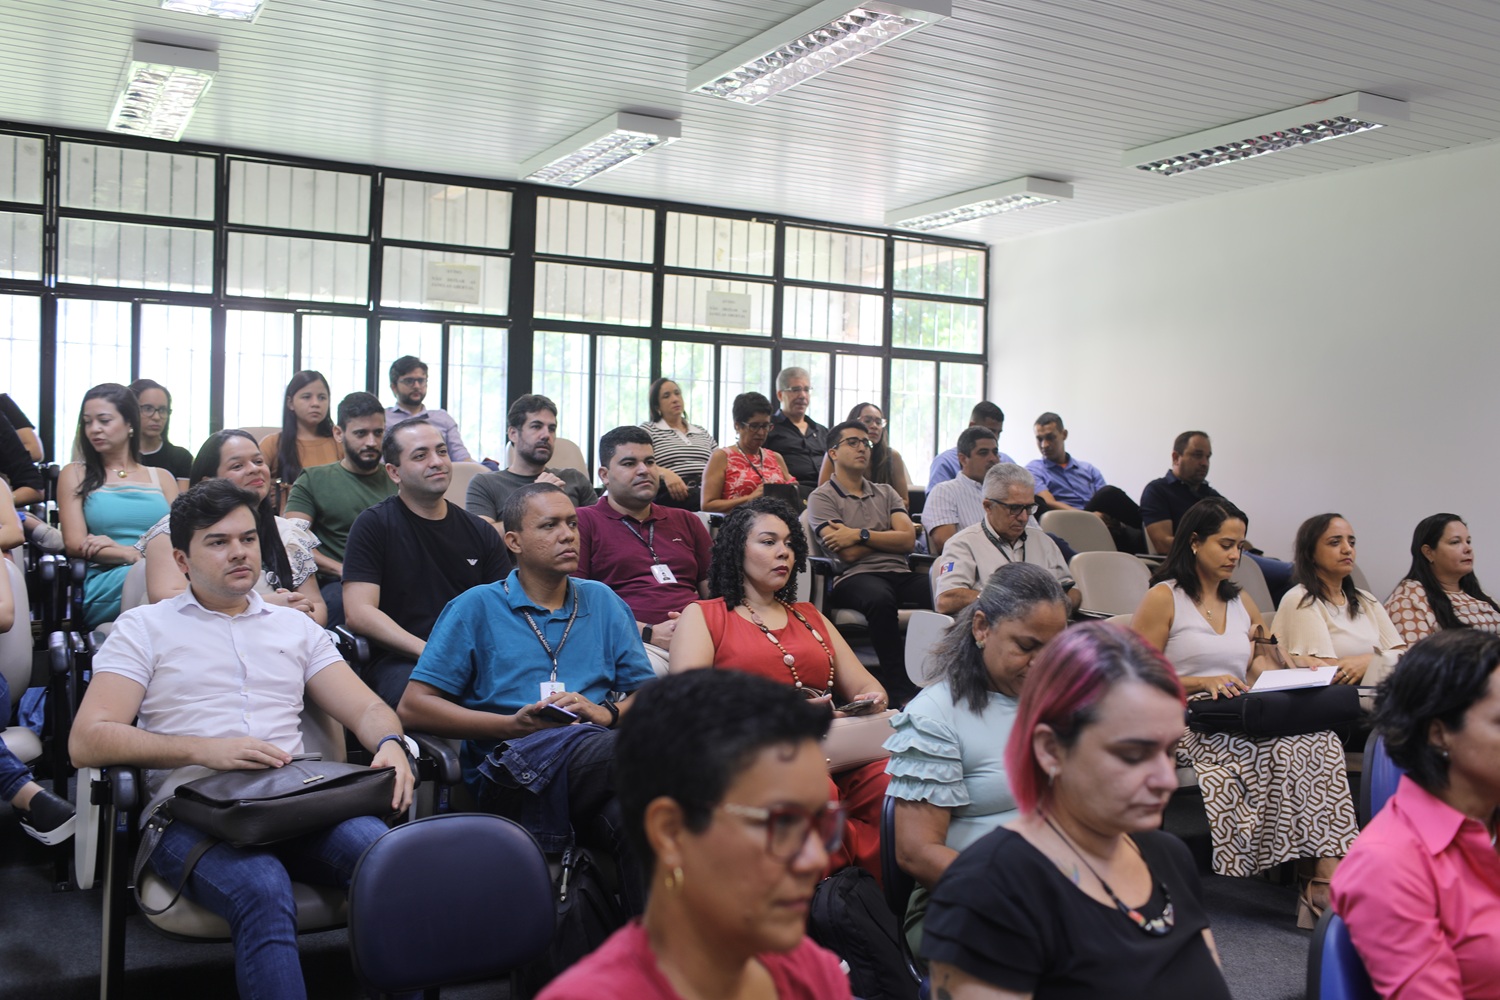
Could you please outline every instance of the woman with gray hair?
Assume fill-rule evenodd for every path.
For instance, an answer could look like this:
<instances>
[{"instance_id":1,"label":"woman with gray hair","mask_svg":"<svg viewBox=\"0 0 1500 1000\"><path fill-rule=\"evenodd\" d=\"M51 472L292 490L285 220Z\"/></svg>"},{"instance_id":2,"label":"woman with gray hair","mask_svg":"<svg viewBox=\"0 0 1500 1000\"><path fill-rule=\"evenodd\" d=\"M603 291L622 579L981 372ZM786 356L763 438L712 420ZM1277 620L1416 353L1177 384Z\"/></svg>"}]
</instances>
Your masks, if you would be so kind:
<instances>
[{"instance_id":1,"label":"woman with gray hair","mask_svg":"<svg viewBox=\"0 0 1500 1000\"><path fill-rule=\"evenodd\" d=\"M906 927L914 955L919 949L928 894L961 850L1018 814L1002 758L1016 714L1019 694L1032 658L1067 625L1069 606L1061 585L1047 569L1020 561L1003 566L988 578L976 601L960 611L931 656L942 665L943 679L921 691L891 723L896 732L884 745L890 750L888 795L896 798L896 857L900 867L919 883L908 909Z\"/></svg>"}]
</instances>

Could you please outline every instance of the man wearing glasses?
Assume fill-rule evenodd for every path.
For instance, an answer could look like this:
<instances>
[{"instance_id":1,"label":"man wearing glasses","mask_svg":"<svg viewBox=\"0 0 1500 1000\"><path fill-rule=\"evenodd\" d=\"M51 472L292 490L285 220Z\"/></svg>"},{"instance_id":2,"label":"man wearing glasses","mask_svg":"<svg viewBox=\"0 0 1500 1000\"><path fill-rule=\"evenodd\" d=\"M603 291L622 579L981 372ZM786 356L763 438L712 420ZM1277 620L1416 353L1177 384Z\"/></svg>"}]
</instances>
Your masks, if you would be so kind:
<instances>
[{"instance_id":1,"label":"man wearing glasses","mask_svg":"<svg viewBox=\"0 0 1500 1000\"><path fill-rule=\"evenodd\" d=\"M1034 477L1026 469L1012 463L1002 463L991 468L985 476L983 486L984 516L979 522L952 535L931 571L937 612L953 615L976 600L986 581L997 569L1009 562L1028 562L1051 571L1067 593L1070 605L1075 612L1081 604L1081 596L1069 574L1066 561L1056 543L1030 519L1037 509Z\"/></svg>"},{"instance_id":2,"label":"man wearing glasses","mask_svg":"<svg viewBox=\"0 0 1500 1000\"><path fill-rule=\"evenodd\" d=\"M809 373L804 368L790 367L779 372L777 379L777 396L781 408L772 416L772 426L764 446L781 455L789 473L798 480L800 492L806 498L818 485L820 469L827 446L827 430L808 415L811 393Z\"/></svg>"},{"instance_id":3,"label":"man wearing glasses","mask_svg":"<svg viewBox=\"0 0 1500 1000\"><path fill-rule=\"evenodd\" d=\"M408 355L395 360L389 371L390 387L396 398L396 403L385 410L387 431L402 421L416 417L424 417L443 434L450 460L454 462L470 462L475 461L465 446L454 418L444 410L424 407L429 382L427 365L417 357Z\"/></svg>"}]
</instances>

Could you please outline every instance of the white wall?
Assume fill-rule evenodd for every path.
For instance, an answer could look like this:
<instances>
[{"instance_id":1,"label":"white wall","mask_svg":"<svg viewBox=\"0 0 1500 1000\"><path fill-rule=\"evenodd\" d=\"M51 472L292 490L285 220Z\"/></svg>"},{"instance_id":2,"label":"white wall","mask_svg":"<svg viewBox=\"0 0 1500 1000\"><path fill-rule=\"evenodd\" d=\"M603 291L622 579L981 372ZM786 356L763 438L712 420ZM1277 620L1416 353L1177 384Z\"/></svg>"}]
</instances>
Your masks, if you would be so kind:
<instances>
[{"instance_id":1,"label":"white wall","mask_svg":"<svg viewBox=\"0 0 1500 1000\"><path fill-rule=\"evenodd\" d=\"M1030 422L1043 410L1059 411L1070 429L1069 451L1099 466L1109 481L1137 497L1145 483L1167 470L1173 436L1188 428L1208 430L1215 448L1210 482L1248 512L1251 538L1270 553L1290 558L1293 534L1302 519L1331 508L1349 517L1360 540L1358 561L1382 601L1406 569L1411 532L1419 518L1444 509L1464 515L1474 533L1479 579L1500 592L1500 479L1494 441L1500 409L1500 183L1500 145L1491 144L1290 182L1000 244L994 250L991 397L1008 413L1001 447L1026 462L1036 457ZM1162 182L1193 184L1191 175Z\"/></svg>"}]
</instances>

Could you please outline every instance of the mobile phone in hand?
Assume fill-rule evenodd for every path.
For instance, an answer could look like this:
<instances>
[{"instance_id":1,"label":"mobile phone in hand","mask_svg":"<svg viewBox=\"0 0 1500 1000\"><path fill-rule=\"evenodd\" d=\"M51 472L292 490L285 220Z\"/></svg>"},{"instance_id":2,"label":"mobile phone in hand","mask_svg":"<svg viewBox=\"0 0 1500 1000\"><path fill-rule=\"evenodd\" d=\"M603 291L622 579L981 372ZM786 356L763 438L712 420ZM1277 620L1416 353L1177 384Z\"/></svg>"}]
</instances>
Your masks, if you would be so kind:
<instances>
[{"instance_id":1,"label":"mobile phone in hand","mask_svg":"<svg viewBox=\"0 0 1500 1000\"><path fill-rule=\"evenodd\" d=\"M877 703L876 699L872 698L859 699L836 708L835 711L848 715L863 714L870 711Z\"/></svg>"},{"instance_id":2,"label":"mobile phone in hand","mask_svg":"<svg viewBox=\"0 0 1500 1000\"><path fill-rule=\"evenodd\" d=\"M566 724L577 723L580 717L576 714L552 703L541 707L536 714L539 718L552 722Z\"/></svg>"}]
</instances>

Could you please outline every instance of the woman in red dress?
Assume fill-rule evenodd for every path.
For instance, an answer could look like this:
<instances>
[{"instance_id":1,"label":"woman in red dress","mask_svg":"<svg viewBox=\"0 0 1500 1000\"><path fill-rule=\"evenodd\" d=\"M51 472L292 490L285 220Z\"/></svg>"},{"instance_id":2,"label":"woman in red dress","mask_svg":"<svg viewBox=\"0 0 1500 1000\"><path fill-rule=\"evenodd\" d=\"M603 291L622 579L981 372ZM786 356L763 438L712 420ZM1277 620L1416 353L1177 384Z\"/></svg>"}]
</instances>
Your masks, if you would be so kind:
<instances>
[{"instance_id":1,"label":"woman in red dress","mask_svg":"<svg viewBox=\"0 0 1500 1000\"><path fill-rule=\"evenodd\" d=\"M702 499L702 510L713 513L726 513L763 495L765 484L796 484L796 479L790 475L781 456L776 452L763 447L772 425L772 405L763 394L751 392L738 395L733 401L732 414L739 444L713 450L704 471Z\"/></svg>"}]
</instances>

